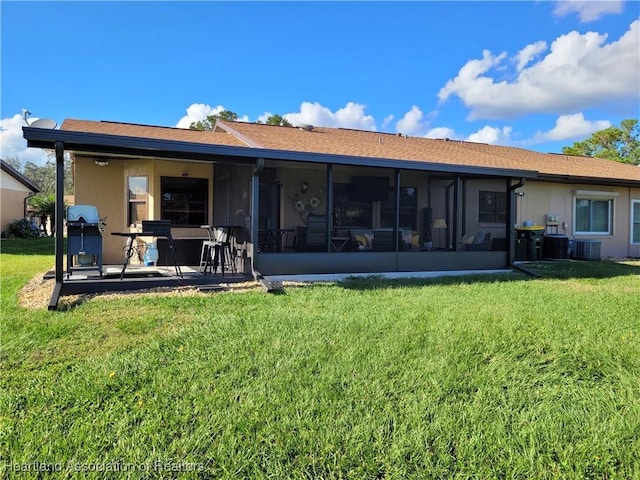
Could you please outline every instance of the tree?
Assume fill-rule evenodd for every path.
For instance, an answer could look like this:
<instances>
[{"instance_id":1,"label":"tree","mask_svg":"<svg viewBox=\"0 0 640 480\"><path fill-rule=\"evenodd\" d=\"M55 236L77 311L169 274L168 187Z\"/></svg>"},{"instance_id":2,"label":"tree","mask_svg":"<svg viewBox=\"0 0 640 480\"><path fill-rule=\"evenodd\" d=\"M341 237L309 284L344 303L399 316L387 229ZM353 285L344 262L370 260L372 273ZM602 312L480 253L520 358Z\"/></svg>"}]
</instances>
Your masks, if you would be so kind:
<instances>
[{"instance_id":1,"label":"tree","mask_svg":"<svg viewBox=\"0 0 640 480\"><path fill-rule=\"evenodd\" d=\"M265 124L270 125L277 125L282 126L291 127L292 125L287 119L278 114L271 114L267 119L265 123Z\"/></svg>"},{"instance_id":2,"label":"tree","mask_svg":"<svg viewBox=\"0 0 640 480\"><path fill-rule=\"evenodd\" d=\"M224 110L216 114L207 116L205 120L194 122L190 124L189 128L193 130L206 131L212 131L215 127L216 121L219 119L225 121L237 121L238 116L235 112L228 110Z\"/></svg>"},{"instance_id":3,"label":"tree","mask_svg":"<svg viewBox=\"0 0 640 480\"><path fill-rule=\"evenodd\" d=\"M21 172L26 177L34 183L40 188L43 195L54 194L56 181L56 166L54 160L50 160L41 167L31 162L26 162ZM73 194L73 179L70 159L65 159L64 164L64 194Z\"/></svg>"},{"instance_id":4,"label":"tree","mask_svg":"<svg viewBox=\"0 0 640 480\"><path fill-rule=\"evenodd\" d=\"M49 160L42 166L40 166L28 161L22 166L22 161L17 158L3 160L40 188L42 195L55 194L56 170L56 166L51 154ZM74 189L73 184L73 179L71 161L69 158L64 158L64 194L72 194Z\"/></svg>"},{"instance_id":5,"label":"tree","mask_svg":"<svg viewBox=\"0 0 640 480\"><path fill-rule=\"evenodd\" d=\"M17 171L21 173L22 173L22 163L20 159L16 157L12 158L4 158L3 161Z\"/></svg>"},{"instance_id":6,"label":"tree","mask_svg":"<svg viewBox=\"0 0 640 480\"><path fill-rule=\"evenodd\" d=\"M606 129L595 132L591 137L581 142L577 142L572 146L562 148L562 154L584 156L602 158L635 165L640 165L640 129L637 119L628 119L622 121L619 127L610 127Z\"/></svg>"},{"instance_id":7,"label":"tree","mask_svg":"<svg viewBox=\"0 0 640 480\"><path fill-rule=\"evenodd\" d=\"M41 224L46 232L47 219L50 219L51 223L51 236L55 235L55 228L56 198L55 194L41 194L43 193L30 197L27 201L29 205L33 208L33 215L40 218Z\"/></svg>"}]
</instances>

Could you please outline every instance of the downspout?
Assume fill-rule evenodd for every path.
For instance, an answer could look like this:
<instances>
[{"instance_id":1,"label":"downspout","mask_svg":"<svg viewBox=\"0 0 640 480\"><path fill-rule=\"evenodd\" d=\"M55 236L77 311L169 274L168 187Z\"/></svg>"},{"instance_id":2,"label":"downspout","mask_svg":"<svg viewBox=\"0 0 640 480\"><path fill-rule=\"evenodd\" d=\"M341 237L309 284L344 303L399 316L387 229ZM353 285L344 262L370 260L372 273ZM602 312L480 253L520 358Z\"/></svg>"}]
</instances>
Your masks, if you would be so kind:
<instances>
[{"instance_id":1,"label":"downspout","mask_svg":"<svg viewBox=\"0 0 640 480\"><path fill-rule=\"evenodd\" d=\"M255 259L258 249L256 244L258 240L259 224L259 195L260 175L264 168L264 158L257 158L253 168L252 183L251 206L250 214L251 220L251 271L252 275L255 281L259 282L265 292L277 292L282 290L281 282L271 282L265 279L263 275L255 269Z\"/></svg>"},{"instance_id":2,"label":"downspout","mask_svg":"<svg viewBox=\"0 0 640 480\"><path fill-rule=\"evenodd\" d=\"M537 276L537 275L519 266L514 264L515 258L515 233L514 228L516 217L516 213L515 190L524 186L525 182L525 178L521 177L517 183L509 187L509 221L507 233L508 235L507 247L508 261L510 267L522 272L531 276Z\"/></svg>"}]
</instances>

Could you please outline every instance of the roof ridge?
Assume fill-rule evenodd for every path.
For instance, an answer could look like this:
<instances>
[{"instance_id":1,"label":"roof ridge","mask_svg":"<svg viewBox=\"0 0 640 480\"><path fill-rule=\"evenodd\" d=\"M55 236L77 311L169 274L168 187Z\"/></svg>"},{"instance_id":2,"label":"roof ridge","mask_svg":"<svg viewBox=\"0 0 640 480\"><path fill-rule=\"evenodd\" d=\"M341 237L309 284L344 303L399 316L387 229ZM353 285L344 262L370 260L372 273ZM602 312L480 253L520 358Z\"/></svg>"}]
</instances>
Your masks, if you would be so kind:
<instances>
[{"instance_id":1,"label":"roof ridge","mask_svg":"<svg viewBox=\"0 0 640 480\"><path fill-rule=\"evenodd\" d=\"M17 170L7 162L1 159L0 160L1 169L6 172L16 180L23 184L23 185L36 193L40 193L41 191L40 187Z\"/></svg>"},{"instance_id":2,"label":"roof ridge","mask_svg":"<svg viewBox=\"0 0 640 480\"><path fill-rule=\"evenodd\" d=\"M219 126L227 133L232 135L244 143L248 146L254 148L265 148L264 146L253 140L245 135L242 134L237 131L222 121L217 119L215 129Z\"/></svg>"}]
</instances>

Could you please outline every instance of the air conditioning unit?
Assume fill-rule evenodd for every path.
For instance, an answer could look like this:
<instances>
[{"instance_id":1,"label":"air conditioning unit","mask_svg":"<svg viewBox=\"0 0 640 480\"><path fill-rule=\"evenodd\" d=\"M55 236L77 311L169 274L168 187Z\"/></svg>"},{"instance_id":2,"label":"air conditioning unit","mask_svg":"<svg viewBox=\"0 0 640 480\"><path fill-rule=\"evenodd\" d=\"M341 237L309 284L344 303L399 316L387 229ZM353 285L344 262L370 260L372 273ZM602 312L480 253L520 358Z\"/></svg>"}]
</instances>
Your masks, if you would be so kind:
<instances>
[{"instance_id":1,"label":"air conditioning unit","mask_svg":"<svg viewBox=\"0 0 640 480\"><path fill-rule=\"evenodd\" d=\"M581 260L600 260L601 241L593 240L576 240L575 243L574 258Z\"/></svg>"}]
</instances>

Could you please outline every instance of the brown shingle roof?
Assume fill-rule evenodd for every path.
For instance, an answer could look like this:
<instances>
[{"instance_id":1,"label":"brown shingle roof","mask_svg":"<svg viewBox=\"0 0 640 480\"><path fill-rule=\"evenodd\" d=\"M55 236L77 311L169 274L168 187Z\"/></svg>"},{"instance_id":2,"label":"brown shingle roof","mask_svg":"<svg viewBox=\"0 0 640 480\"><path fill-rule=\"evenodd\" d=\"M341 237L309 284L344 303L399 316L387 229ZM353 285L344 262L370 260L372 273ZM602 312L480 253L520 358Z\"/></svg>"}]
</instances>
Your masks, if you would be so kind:
<instances>
[{"instance_id":1,"label":"brown shingle roof","mask_svg":"<svg viewBox=\"0 0 640 480\"><path fill-rule=\"evenodd\" d=\"M102 121L93 121L70 119L65 119L61 127L61 130L109 135L177 141L182 142L188 142L208 144L217 144L231 146L245 146L247 145L230 134L223 132L207 132L178 128L143 125Z\"/></svg>"},{"instance_id":2,"label":"brown shingle roof","mask_svg":"<svg viewBox=\"0 0 640 480\"><path fill-rule=\"evenodd\" d=\"M110 122L102 122L68 119L61 125L63 130L130 137L167 140L214 145L249 147L297 152L303 152L416 162L526 171L537 171L541 176L580 179L604 179L640 182L640 167L602 159L542 153L519 148L490 145L470 142L439 140L341 128L316 127L309 131L293 127L284 127L242 122L219 122L214 133L174 128Z\"/></svg>"},{"instance_id":3,"label":"brown shingle roof","mask_svg":"<svg viewBox=\"0 0 640 480\"><path fill-rule=\"evenodd\" d=\"M221 126L227 125L233 130L253 140L257 146L286 150L303 151L405 160L521 170L534 170L544 175L640 181L640 167L598 158L570 156L537 152L514 147L497 146L470 142L439 140L348 129L317 127L310 131L295 128L236 122L223 122Z\"/></svg>"},{"instance_id":4,"label":"brown shingle roof","mask_svg":"<svg viewBox=\"0 0 640 480\"><path fill-rule=\"evenodd\" d=\"M460 146L471 151L480 151L489 155L515 158L521 164L525 164L530 168L537 171L542 175L607 179L635 180L640 181L640 167L599 158L573 156L561 154L543 153L512 147L508 147L467 142L462 142Z\"/></svg>"}]
</instances>

